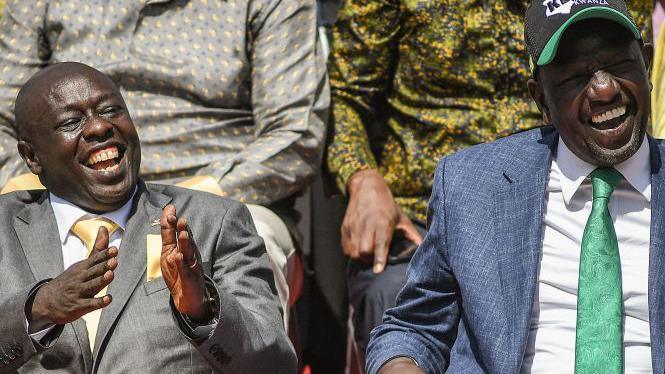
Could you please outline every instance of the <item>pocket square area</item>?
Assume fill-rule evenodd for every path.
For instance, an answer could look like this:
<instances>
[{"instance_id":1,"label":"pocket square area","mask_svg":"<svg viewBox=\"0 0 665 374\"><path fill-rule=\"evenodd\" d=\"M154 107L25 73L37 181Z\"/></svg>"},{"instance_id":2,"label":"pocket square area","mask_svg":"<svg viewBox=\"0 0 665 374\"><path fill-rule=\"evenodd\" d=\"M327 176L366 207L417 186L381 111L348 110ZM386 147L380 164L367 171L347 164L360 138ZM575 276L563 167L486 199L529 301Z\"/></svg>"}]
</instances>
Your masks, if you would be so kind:
<instances>
[{"instance_id":1,"label":"pocket square area","mask_svg":"<svg viewBox=\"0 0 665 374\"><path fill-rule=\"evenodd\" d=\"M146 239L147 247L147 262L146 277L146 281L149 282L155 279L162 277L160 262L161 252L161 235L148 234Z\"/></svg>"}]
</instances>

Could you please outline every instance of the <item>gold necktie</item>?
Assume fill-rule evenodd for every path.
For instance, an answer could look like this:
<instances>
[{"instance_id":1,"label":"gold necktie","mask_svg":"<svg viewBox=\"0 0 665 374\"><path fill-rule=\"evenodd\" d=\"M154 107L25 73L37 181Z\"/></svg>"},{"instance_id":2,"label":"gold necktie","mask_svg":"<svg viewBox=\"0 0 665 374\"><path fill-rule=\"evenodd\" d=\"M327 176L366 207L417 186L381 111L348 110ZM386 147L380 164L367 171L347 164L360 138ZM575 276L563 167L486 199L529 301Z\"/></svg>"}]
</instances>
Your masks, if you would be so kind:
<instances>
[{"instance_id":1,"label":"gold necktie","mask_svg":"<svg viewBox=\"0 0 665 374\"><path fill-rule=\"evenodd\" d=\"M95 242L99 228L103 226L107 228L109 235L109 242L111 236L119 227L118 225L106 218L102 217L97 217L89 219L83 219L78 221L72 226L71 231L74 234L87 246L87 254L89 257ZM97 329L101 313L101 309L98 309L87 314L82 317L86 323L91 351L93 351ZM100 297L106 294L107 286L94 296L96 297Z\"/></svg>"}]
</instances>

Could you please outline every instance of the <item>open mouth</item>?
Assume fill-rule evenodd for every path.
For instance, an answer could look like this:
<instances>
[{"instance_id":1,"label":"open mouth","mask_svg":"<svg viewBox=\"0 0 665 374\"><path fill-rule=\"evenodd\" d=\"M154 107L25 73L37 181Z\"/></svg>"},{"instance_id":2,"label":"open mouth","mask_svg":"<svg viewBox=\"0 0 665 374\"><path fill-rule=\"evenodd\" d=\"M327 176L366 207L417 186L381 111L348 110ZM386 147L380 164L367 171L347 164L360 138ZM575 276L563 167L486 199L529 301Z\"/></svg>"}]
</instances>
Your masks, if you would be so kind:
<instances>
[{"instance_id":1,"label":"open mouth","mask_svg":"<svg viewBox=\"0 0 665 374\"><path fill-rule=\"evenodd\" d=\"M120 162L124 156L125 150L119 146L112 145L96 151L91 154L83 163L87 167L97 171L110 172L115 171L119 166Z\"/></svg>"},{"instance_id":2,"label":"open mouth","mask_svg":"<svg viewBox=\"0 0 665 374\"><path fill-rule=\"evenodd\" d=\"M626 122L627 118L632 114L631 105L628 103L614 108L598 114L592 116L589 122L592 127L599 130L609 130L617 128Z\"/></svg>"}]
</instances>

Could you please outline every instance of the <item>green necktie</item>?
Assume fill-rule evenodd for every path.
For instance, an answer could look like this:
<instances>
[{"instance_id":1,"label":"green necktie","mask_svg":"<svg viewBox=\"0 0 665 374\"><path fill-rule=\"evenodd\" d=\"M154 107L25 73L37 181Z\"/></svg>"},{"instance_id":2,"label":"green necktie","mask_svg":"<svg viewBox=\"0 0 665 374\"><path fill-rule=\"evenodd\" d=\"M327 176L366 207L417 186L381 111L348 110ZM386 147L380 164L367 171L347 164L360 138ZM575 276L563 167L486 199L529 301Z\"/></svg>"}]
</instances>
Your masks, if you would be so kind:
<instances>
[{"instance_id":1,"label":"green necktie","mask_svg":"<svg viewBox=\"0 0 665 374\"><path fill-rule=\"evenodd\" d=\"M608 208L610 196L623 177L619 172L612 168L598 168L591 173L593 196L592 209L585 228L582 240L579 273L575 357L575 374L601 373L606 374L623 373L622 298L621 271L617 237Z\"/></svg>"}]
</instances>

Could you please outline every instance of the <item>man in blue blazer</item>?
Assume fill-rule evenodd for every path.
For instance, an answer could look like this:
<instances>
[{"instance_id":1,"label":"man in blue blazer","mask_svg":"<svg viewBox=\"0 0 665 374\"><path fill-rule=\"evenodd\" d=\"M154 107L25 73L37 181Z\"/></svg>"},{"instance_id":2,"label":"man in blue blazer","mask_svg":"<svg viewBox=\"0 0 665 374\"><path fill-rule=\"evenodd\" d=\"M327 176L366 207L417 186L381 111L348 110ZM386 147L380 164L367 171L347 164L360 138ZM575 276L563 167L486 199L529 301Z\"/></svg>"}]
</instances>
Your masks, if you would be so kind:
<instances>
[{"instance_id":1,"label":"man in blue blazer","mask_svg":"<svg viewBox=\"0 0 665 374\"><path fill-rule=\"evenodd\" d=\"M524 25L527 47L535 69L529 88L547 126L474 147L443 159L438 166L428 214L429 231L410 264L407 282L397 299L397 305L384 314L384 323L373 331L366 356L369 373L618 373L665 372L665 270L665 148L645 134L650 112L648 69L652 49L644 43L622 0L595 0L591 1L537 0L528 8Z\"/></svg>"}]
</instances>

